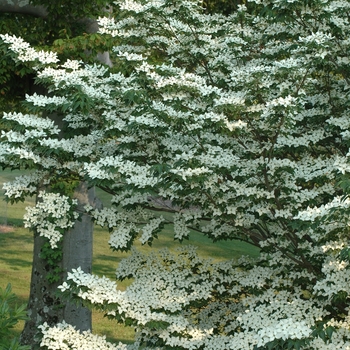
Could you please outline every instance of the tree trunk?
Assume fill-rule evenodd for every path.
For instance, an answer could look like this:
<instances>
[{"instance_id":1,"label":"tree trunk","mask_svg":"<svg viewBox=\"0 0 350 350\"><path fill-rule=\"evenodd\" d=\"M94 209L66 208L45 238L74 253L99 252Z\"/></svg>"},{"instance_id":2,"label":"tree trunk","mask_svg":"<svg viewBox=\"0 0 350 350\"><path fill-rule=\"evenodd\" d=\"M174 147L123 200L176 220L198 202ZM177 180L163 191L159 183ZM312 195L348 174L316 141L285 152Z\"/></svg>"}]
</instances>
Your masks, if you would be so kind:
<instances>
[{"instance_id":1,"label":"tree trunk","mask_svg":"<svg viewBox=\"0 0 350 350\"><path fill-rule=\"evenodd\" d=\"M59 298L55 296L57 288L61 281L54 283L50 283L46 277L50 271L50 267L45 260L41 258L41 252L45 239L37 235L34 235L34 247L30 292L30 294L27 309L29 320L26 321L24 329L21 335L21 344L32 345L32 350L39 349L38 326L46 321L49 325L53 325L62 320L63 314L63 306L61 303Z\"/></svg>"},{"instance_id":2,"label":"tree trunk","mask_svg":"<svg viewBox=\"0 0 350 350\"><path fill-rule=\"evenodd\" d=\"M76 222L74 227L64 235L63 244L63 259L62 263L64 272L64 281L66 278L68 272L79 267L85 272L90 273L92 272L93 238L93 227L91 218L88 214L83 214L80 220ZM91 311L88 309L72 303L66 303L63 313L63 319L68 323L74 325L78 329L82 331L87 330L92 328L91 319ZM78 208L79 212L84 212L84 206L88 204L93 205L95 194L94 188L88 189L86 183L81 182L75 191L74 198L78 199Z\"/></svg>"}]
</instances>

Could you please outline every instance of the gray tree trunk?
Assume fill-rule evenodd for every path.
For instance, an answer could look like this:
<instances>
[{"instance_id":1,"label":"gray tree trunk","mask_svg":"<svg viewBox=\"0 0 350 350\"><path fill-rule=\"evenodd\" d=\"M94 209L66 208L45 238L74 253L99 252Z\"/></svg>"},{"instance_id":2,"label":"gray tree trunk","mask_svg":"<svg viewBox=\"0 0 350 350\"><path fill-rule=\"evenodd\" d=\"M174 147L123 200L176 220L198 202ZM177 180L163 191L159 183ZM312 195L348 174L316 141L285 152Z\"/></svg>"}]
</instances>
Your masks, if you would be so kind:
<instances>
[{"instance_id":1,"label":"gray tree trunk","mask_svg":"<svg viewBox=\"0 0 350 350\"><path fill-rule=\"evenodd\" d=\"M46 277L50 271L50 267L45 260L41 258L41 252L45 239L37 235L34 235L34 246L32 272L31 278L30 293L27 309L29 320L26 321L24 329L21 335L21 344L32 345L32 350L39 349L38 326L46 322L50 325L53 325L59 322L63 317L63 306L60 300L56 295L57 288L61 281L54 283L50 283Z\"/></svg>"},{"instance_id":2,"label":"gray tree trunk","mask_svg":"<svg viewBox=\"0 0 350 350\"><path fill-rule=\"evenodd\" d=\"M64 272L64 281L66 278L68 272L79 267L85 272L92 273L93 240L93 227L91 218L88 214L83 214L78 222L76 221L75 226L64 235L63 246L63 259L62 264ZM66 303L63 312L63 319L68 323L76 326L77 329L84 330L92 329L91 316L91 311L88 309L73 303ZM95 194L94 188L88 189L86 183L81 182L75 191L74 196L78 201L78 208L79 212L84 212L84 206L88 204L93 205Z\"/></svg>"}]
</instances>

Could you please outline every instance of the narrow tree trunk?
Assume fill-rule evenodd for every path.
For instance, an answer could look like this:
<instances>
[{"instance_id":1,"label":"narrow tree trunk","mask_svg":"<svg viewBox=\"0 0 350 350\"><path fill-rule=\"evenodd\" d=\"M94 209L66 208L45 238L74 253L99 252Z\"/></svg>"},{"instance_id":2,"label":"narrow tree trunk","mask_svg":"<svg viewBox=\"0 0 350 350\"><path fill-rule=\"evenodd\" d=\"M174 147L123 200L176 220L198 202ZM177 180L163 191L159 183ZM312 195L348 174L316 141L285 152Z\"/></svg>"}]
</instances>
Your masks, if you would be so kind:
<instances>
[{"instance_id":1,"label":"narrow tree trunk","mask_svg":"<svg viewBox=\"0 0 350 350\"><path fill-rule=\"evenodd\" d=\"M63 246L63 260L64 278L65 280L68 272L79 267L85 272L91 273L92 267L93 243L93 227L91 217L85 214L83 214L80 220L76 222L74 227L64 235ZM68 323L76 326L76 328L82 331L87 330L92 328L91 319L91 311L88 309L72 303L66 303L63 314L63 319ZM78 201L78 208L79 212L84 212L84 206L88 204L92 205L94 200L94 188L88 189L86 183L81 182L75 191L74 196Z\"/></svg>"}]
</instances>

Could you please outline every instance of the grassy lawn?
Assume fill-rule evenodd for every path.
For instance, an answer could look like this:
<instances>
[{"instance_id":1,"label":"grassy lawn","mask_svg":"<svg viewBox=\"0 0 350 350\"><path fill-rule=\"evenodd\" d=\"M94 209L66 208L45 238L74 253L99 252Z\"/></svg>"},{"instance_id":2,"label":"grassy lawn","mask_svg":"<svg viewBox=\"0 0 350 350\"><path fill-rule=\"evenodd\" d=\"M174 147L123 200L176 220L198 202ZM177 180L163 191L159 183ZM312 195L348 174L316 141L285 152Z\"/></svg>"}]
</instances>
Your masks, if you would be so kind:
<instances>
[{"instance_id":1,"label":"grassy lawn","mask_svg":"<svg viewBox=\"0 0 350 350\"><path fill-rule=\"evenodd\" d=\"M12 284L13 291L18 295L20 302L25 303L29 295L32 253L33 246L32 241L32 233L23 227L23 216L26 206L33 205L33 200L29 199L24 202L13 205L7 205L3 198L2 184L20 174L18 171L12 172L0 170L0 287L4 288L8 282ZM193 231L189 240L181 244L189 244L198 245L200 256L210 257L216 260L229 259L243 255L257 256L258 251L249 245L238 241L212 243L209 239ZM128 255L125 253L117 253L110 251L108 244L109 235L106 230L96 227L94 237L93 273L100 275L104 275L113 279L115 270L120 260ZM93 331L98 334L105 334L110 341L116 341L131 342L133 335L133 329L118 325L111 321L104 318L101 314L93 312ZM173 240L171 228L168 226L154 243L152 248L136 244L139 249L146 252L152 249L166 247L174 250L180 243ZM18 334L24 325L20 324L17 328ZM125 288L125 283L121 283L119 288Z\"/></svg>"}]
</instances>

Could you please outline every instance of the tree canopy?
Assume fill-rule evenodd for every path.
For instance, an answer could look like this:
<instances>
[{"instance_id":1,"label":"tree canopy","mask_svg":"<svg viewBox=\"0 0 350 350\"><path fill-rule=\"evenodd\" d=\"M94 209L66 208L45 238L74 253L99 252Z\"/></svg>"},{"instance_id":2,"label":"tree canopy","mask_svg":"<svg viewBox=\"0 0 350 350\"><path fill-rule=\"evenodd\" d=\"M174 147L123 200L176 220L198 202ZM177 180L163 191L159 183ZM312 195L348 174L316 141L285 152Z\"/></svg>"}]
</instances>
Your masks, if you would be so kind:
<instances>
[{"instance_id":1,"label":"tree canopy","mask_svg":"<svg viewBox=\"0 0 350 350\"><path fill-rule=\"evenodd\" d=\"M261 249L260 257L254 260L247 258L217 263L203 259L192 249L179 248L178 255L163 250L146 257L135 250L117 269L117 279L133 278L133 283L123 292L111 280L74 269L60 288L62 293L99 309L118 322L133 325L138 330L134 345L108 345L105 340L90 333L78 335L70 325L62 323L54 327L42 326L42 348L57 349L63 340L70 349L83 340L91 347L122 349L285 349L329 349L350 347L349 318L349 241L348 234L349 64L350 4L346 1L250 1L231 14L209 14L195 1L160 0L151 2L123 0L116 2L111 16L99 19L100 30L96 37L96 49L107 40L112 43L113 67L68 59L60 61L55 53L35 50L19 38L8 35L0 36L14 59L36 70L36 81L48 87L49 95L32 95L25 98L26 113L4 113L0 148L0 162L6 166L25 166L34 171L5 186L8 198L17 199L37 192L37 183L54 184L59 178L71 182L83 180L112 194L111 206L100 209L89 206L84 208L97 223L112 232L109 243L114 250L130 250L136 238L144 244L153 242L164 225L173 225L175 239L182 241L192 228L215 240L243 240ZM62 237L61 226L73 224L77 214L69 195L44 192L39 194L46 206L27 211L26 225L39 229L53 247ZM62 114L62 127L45 117L46 112ZM172 212L171 216L162 215L162 211ZM64 137L58 137L64 127Z\"/></svg>"}]
</instances>

